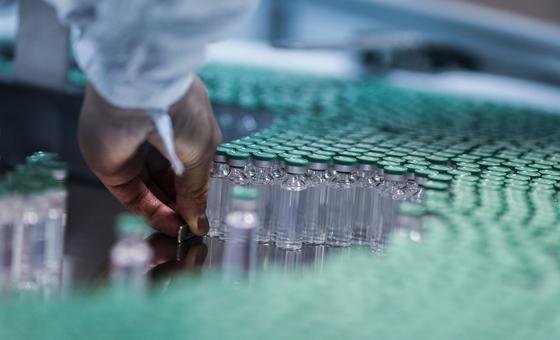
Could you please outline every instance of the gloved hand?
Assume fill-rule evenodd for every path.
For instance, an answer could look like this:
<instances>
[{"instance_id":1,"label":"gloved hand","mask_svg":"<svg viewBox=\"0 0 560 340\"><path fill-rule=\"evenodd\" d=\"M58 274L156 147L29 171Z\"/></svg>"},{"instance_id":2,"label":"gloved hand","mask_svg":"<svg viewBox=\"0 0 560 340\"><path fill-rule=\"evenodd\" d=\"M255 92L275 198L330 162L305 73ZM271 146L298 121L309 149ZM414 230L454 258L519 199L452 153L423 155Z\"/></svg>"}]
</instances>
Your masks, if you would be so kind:
<instances>
[{"instance_id":1,"label":"gloved hand","mask_svg":"<svg viewBox=\"0 0 560 340\"><path fill-rule=\"evenodd\" d=\"M171 106L169 113L173 123L176 153L186 169L181 176L176 176L170 166L163 143L155 129L153 122L146 112L139 110L122 109L112 105L102 98L91 85L87 89L79 123L78 136L80 147L85 160L93 172L116 198L131 211L145 216L155 228L171 236L177 235L178 227L186 223L195 235L205 235L209 227L205 213L209 172L215 150L221 139L221 133L217 124L204 86L201 80L196 78L185 95Z\"/></svg>"}]
</instances>

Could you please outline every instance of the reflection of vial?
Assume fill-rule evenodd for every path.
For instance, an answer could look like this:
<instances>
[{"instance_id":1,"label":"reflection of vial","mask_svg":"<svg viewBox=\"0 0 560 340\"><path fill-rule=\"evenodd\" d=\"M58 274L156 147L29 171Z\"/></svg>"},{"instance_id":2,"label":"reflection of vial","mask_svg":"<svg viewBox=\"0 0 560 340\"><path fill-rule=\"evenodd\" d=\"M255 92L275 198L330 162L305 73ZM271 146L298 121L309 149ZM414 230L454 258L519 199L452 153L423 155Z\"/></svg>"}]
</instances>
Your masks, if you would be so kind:
<instances>
[{"instance_id":1,"label":"reflection of vial","mask_svg":"<svg viewBox=\"0 0 560 340\"><path fill-rule=\"evenodd\" d=\"M356 163L356 159L342 156L334 157L334 169L336 173L328 184L328 190L327 199L328 203L327 216L327 238L326 243L330 246L341 246L345 247L351 245L353 220L352 207L354 202L355 188L355 177L351 174L355 171Z\"/></svg>"},{"instance_id":2,"label":"reflection of vial","mask_svg":"<svg viewBox=\"0 0 560 340\"><path fill-rule=\"evenodd\" d=\"M0 295L8 290L11 285L11 274L13 250L13 240L16 221L18 220L16 217L19 210L19 198L9 191L6 185L0 182Z\"/></svg>"},{"instance_id":3,"label":"reflection of vial","mask_svg":"<svg viewBox=\"0 0 560 340\"><path fill-rule=\"evenodd\" d=\"M226 150L219 147L214 157L214 161L209 180L207 207L206 213L208 217L210 229L209 227L208 236L217 236L221 217L220 214L222 193L224 185L223 184L229 172L229 167L226 162Z\"/></svg>"},{"instance_id":4,"label":"reflection of vial","mask_svg":"<svg viewBox=\"0 0 560 340\"><path fill-rule=\"evenodd\" d=\"M232 188L230 197L231 201L231 209L224 219L228 229L228 238L225 244L223 264L225 278L229 280L238 281L246 279L251 280L255 272L256 262L256 238L259 222L256 211L257 207L257 191L253 188L237 186Z\"/></svg>"},{"instance_id":5,"label":"reflection of vial","mask_svg":"<svg viewBox=\"0 0 560 340\"><path fill-rule=\"evenodd\" d=\"M117 222L118 236L119 239L116 245L111 249L111 279L113 286L119 289L127 290L137 292L141 292L145 290L147 286L147 270L153 255L152 250L143 238L147 230L147 225L143 219L131 214L126 213L119 215Z\"/></svg>"},{"instance_id":6,"label":"reflection of vial","mask_svg":"<svg viewBox=\"0 0 560 340\"><path fill-rule=\"evenodd\" d=\"M302 236L304 207L304 194L308 185L306 176L308 161L303 159L295 158L287 158L285 161L287 174L281 184L280 194L279 199L278 224L275 231L275 238L276 246L280 248L294 250L301 249L303 240Z\"/></svg>"},{"instance_id":7,"label":"reflection of vial","mask_svg":"<svg viewBox=\"0 0 560 340\"><path fill-rule=\"evenodd\" d=\"M230 210L230 196L231 188L237 185L249 185L250 179L246 171L246 167L249 162L250 154L246 152L234 151L227 151L227 157L230 170L226 180L223 182L222 197L220 211L221 221L218 234L219 238L223 240L228 239L228 226L225 222L225 218Z\"/></svg>"},{"instance_id":8,"label":"reflection of vial","mask_svg":"<svg viewBox=\"0 0 560 340\"><path fill-rule=\"evenodd\" d=\"M45 271L46 229L46 210L47 201L45 198L45 187L43 182L37 178L31 179L31 173L24 173L23 171L19 174L21 178L15 180L15 189L21 197L22 201L21 209L18 213L18 221L15 227L13 241L13 252L11 273L14 286L19 290L37 290L41 288L43 282Z\"/></svg>"}]
</instances>

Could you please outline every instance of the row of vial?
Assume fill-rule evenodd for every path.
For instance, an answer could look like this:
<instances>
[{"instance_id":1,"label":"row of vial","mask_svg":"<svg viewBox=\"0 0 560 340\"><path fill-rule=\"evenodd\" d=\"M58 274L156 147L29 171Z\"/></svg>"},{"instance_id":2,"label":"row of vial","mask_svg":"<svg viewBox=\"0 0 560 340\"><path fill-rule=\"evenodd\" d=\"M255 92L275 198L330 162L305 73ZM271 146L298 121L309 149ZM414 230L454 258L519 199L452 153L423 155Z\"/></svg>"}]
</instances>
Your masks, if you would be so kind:
<instances>
[{"instance_id":1,"label":"row of vial","mask_svg":"<svg viewBox=\"0 0 560 340\"><path fill-rule=\"evenodd\" d=\"M306 159L288 156L284 157L262 152L249 153L220 149L216 153L210 179L207 212L210 223L210 235L227 241L229 237L226 215L231 209L230 193L233 186L247 186L255 188L258 195L256 210L259 219L256 238L258 242L275 243L278 248L299 250L303 243L345 247L352 244L378 246L382 241L383 230L395 223L398 201L421 202L425 177L416 177L405 168L397 165L379 167L377 159L365 156L354 158L340 156L331 157L320 155L306 156Z\"/></svg>"},{"instance_id":2,"label":"row of vial","mask_svg":"<svg viewBox=\"0 0 560 340\"><path fill-rule=\"evenodd\" d=\"M66 174L65 164L59 160L57 155L49 153L39 152L27 158L25 164L21 164L13 171L0 177L0 289L5 293L9 291L34 291L48 294L56 292L61 288L64 236L66 220L66 191L64 185Z\"/></svg>"}]
</instances>

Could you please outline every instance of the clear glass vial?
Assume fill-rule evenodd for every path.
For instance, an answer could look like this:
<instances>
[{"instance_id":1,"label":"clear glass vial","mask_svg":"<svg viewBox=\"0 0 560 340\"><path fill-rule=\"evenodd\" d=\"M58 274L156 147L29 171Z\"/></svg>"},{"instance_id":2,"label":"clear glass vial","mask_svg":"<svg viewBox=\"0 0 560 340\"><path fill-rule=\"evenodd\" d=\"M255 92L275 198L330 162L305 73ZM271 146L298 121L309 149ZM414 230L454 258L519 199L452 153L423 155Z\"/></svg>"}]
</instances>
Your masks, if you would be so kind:
<instances>
[{"instance_id":1,"label":"clear glass vial","mask_svg":"<svg viewBox=\"0 0 560 340\"><path fill-rule=\"evenodd\" d=\"M250 178L246 171L246 166L248 165L250 158L250 154L245 152L235 151L231 150L227 152L227 161L230 170L226 179L223 183L222 196L220 211L220 216L226 216L229 211L230 201L230 194L232 186L242 186L250 184ZM228 238L227 231L227 225L225 222L225 218L221 218L221 221L218 233L219 238L224 240Z\"/></svg>"},{"instance_id":2,"label":"clear glass vial","mask_svg":"<svg viewBox=\"0 0 560 340\"><path fill-rule=\"evenodd\" d=\"M380 159L366 156L362 156L357 158L358 163L357 167L357 171L355 175L356 179L356 192L353 207L353 211L354 221L352 227L352 243L357 245L368 244L367 236L368 237L367 229L372 227L372 223L374 220L374 213L373 209L376 200L375 179L377 168L377 163Z\"/></svg>"},{"instance_id":3,"label":"clear glass vial","mask_svg":"<svg viewBox=\"0 0 560 340\"><path fill-rule=\"evenodd\" d=\"M309 186L305 199L305 210L303 226L303 242L309 244L324 244L326 239L327 183L329 179L329 170L331 157L315 154L307 157L309 164L309 168L307 174Z\"/></svg>"},{"instance_id":4,"label":"clear glass vial","mask_svg":"<svg viewBox=\"0 0 560 340\"><path fill-rule=\"evenodd\" d=\"M220 211L221 213L221 203L223 195L224 183L229 173L229 167L226 156L227 152L227 149L219 147L215 154L213 164L210 175L209 182L207 206L206 212L209 223L209 229L208 236L214 237L218 235L221 218Z\"/></svg>"},{"instance_id":5,"label":"clear glass vial","mask_svg":"<svg viewBox=\"0 0 560 340\"><path fill-rule=\"evenodd\" d=\"M260 222L257 233L257 241L263 243L268 243L271 238L271 216L273 200L272 201L273 187L275 180L273 173L274 164L277 158L275 154L262 152L254 152L252 155L255 172L251 182L252 185L257 191L259 198L257 202L257 213Z\"/></svg>"},{"instance_id":6,"label":"clear glass vial","mask_svg":"<svg viewBox=\"0 0 560 340\"><path fill-rule=\"evenodd\" d=\"M356 178L353 175L356 169L357 160L354 158L341 156L337 156L333 158L335 174L329 182L328 186L327 201L327 234L326 245L344 247L350 246L352 237L353 213L352 207L354 202Z\"/></svg>"},{"instance_id":7,"label":"clear glass vial","mask_svg":"<svg viewBox=\"0 0 560 340\"><path fill-rule=\"evenodd\" d=\"M306 174L309 161L298 158L286 158L284 162L286 166L286 175L281 184L279 201L278 222L277 228L275 231L275 240L277 248L292 250L297 250L301 249L303 241L302 236L304 209L304 195L308 185Z\"/></svg>"}]
</instances>

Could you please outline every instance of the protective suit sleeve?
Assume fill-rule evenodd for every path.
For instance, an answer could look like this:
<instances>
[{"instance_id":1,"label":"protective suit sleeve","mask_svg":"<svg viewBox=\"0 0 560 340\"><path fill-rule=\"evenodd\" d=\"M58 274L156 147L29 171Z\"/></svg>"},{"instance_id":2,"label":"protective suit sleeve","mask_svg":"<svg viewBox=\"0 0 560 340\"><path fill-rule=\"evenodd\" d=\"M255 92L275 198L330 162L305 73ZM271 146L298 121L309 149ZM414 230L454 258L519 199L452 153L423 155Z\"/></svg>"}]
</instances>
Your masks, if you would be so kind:
<instances>
[{"instance_id":1,"label":"protective suit sleeve","mask_svg":"<svg viewBox=\"0 0 560 340\"><path fill-rule=\"evenodd\" d=\"M206 45L232 30L255 6L258 0L46 0L56 8L58 15L63 22L70 25L75 32L74 49L77 62L95 88L107 101L121 108L150 109L158 109L165 110L188 90L197 68L203 65Z\"/></svg>"}]
</instances>

